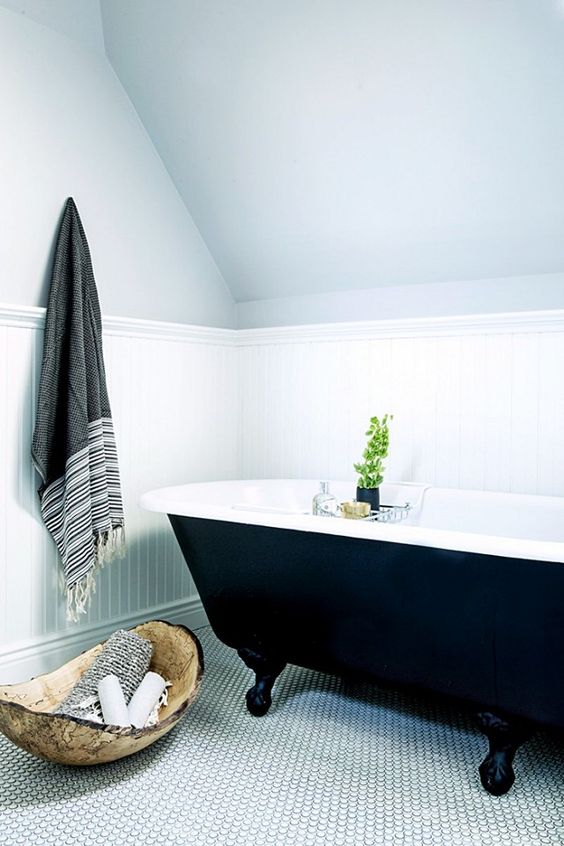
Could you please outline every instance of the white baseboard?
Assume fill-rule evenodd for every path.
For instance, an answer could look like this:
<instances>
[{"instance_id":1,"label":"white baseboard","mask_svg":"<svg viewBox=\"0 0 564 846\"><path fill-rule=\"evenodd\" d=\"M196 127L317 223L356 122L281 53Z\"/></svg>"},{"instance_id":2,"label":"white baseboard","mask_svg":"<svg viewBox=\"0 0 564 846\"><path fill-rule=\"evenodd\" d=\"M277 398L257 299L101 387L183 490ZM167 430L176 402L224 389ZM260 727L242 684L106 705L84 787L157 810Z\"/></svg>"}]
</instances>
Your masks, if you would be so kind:
<instances>
[{"instance_id":1,"label":"white baseboard","mask_svg":"<svg viewBox=\"0 0 564 846\"><path fill-rule=\"evenodd\" d=\"M189 599L147 609L133 616L125 616L108 621L101 625L77 627L68 631L10 644L5 647L0 647L0 684L11 684L26 680L51 671L65 663L77 655L107 638L114 631L121 628L128 629L148 620L160 619L176 624L182 624L191 629L196 629L208 624L200 599Z\"/></svg>"}]
</instances>

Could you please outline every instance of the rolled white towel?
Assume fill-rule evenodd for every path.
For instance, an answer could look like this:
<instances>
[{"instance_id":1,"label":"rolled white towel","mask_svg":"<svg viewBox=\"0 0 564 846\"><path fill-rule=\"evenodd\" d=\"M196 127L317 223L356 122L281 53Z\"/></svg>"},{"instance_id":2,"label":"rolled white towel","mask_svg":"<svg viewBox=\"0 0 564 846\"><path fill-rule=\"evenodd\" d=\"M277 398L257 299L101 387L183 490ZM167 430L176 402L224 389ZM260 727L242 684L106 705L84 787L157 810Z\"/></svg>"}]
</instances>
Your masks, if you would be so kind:
<instances>
[{"instance_id":1,"label":"rolled white towel","mask_svg":"<svg viewBox=\"0 0 564 846\"><path fill-rule=\"evenodd\" d=\"M128 713L128 709L120 682L117 676L113 674L109 674L99 681L98 688L98 695L103 716L103 720L106 725L111 725L123 727L130 727L131 723Z\"/></svg>"},{"instance_id":2,"label":"rolled white towel","mask_svg":"<svg viewBox=\"0 0 564 846\"><path fill-rule=\"evenodd\" d=\"M158 701L166 686L166 682L159 674L150 671L146 674L141 683L133 695L128 707L128 717L130 724L137 728L144 728L151 713Z\"/></svg>"}]
</instances>

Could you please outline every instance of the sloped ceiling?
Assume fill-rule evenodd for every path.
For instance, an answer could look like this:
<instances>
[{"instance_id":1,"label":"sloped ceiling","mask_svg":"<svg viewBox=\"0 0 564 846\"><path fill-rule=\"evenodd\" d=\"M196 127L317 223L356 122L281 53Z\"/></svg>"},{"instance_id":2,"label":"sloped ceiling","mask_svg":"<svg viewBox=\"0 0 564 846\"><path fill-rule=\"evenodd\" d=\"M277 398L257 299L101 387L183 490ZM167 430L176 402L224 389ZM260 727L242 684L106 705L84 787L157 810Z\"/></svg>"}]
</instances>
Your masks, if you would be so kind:
<instances>
[{"instance_id":1,"label":"sloped ceiling","mask_svg":"<svg viewBox=\"0 0 564 846\"><path fill-rule=\"evenodd\" d=\"M106 51L237 301L389 285L544 273L564 271L564 2L558 0L301 0L101 0Z\"/></svg>"},{"instance_id":2,"label":"sloped ceiling","mask_svg":"<svg viewBox=\"0 0 564 846\"><path fill-rule=\"evenodd\" d=\"M10 10L50 28L78 41L88 48L104 55L104 41L99 0L0 0L0 5Z\"/></svg>"}]
</instances>

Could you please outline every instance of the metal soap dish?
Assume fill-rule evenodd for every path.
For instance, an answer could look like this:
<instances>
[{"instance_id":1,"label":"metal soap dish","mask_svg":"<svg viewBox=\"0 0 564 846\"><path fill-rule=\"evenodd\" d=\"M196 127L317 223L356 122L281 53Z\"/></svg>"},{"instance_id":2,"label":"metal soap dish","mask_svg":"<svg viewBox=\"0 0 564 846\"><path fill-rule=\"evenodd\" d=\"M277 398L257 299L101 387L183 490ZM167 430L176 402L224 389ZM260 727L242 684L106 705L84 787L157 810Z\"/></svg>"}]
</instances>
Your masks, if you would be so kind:
<instances>
[{"instance_id":1,"label":"metal soap dish","mask_svg":"<svg viewBox=\"0 0 564 846\"><path fill-rule=\"evenodd\" d=\"M382 505L378 511L372 511L370 515L361 519L367 521L389 523L395 523L400 521L406 519L412 509L412 505L408 502L404 504L406 505L398 506L399 505L391 506Z\"/></svg>"}]
</instances>

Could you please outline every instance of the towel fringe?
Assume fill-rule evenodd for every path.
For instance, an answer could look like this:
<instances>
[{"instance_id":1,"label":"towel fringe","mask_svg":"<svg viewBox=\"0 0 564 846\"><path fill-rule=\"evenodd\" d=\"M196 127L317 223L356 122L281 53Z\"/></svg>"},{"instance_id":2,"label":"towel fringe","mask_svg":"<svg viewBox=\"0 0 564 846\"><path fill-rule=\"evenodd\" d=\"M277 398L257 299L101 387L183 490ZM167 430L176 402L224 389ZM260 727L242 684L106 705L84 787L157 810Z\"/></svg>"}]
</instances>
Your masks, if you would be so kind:
<instances>
[{"instance_id":1,"label":"towel fringe","mask_svg":"<svg viewBox=\"0 0 564 846\"><path fill-rule=\"evenodd\" d=\"M123 525L118 525L107 531L99 533L94 537L94 566L77 582L70 587L66 587L67 607L67 621L77 622L80 615L87 612L90 606L92 597L96 591L96 573L114 558L123 558L125 553L125 531Z\"/></svg>"},{"instance_id":2,"label":"towel fringe","mask_svg":"<svg viewBox=\"0 0 564 846\"><path fill-rule=\"evenodd\" d=\"M95 539L95 545L97 565L102 568L105 564L110 562L114 557L123 558L125 551L125 534L123 525L119 525L106 532L99 533Z\"/></svg>"}]
</instances>

